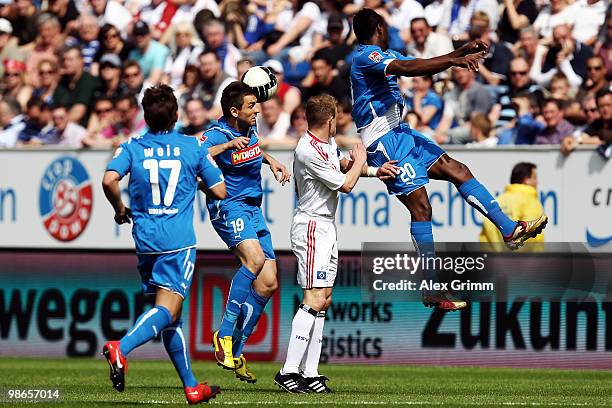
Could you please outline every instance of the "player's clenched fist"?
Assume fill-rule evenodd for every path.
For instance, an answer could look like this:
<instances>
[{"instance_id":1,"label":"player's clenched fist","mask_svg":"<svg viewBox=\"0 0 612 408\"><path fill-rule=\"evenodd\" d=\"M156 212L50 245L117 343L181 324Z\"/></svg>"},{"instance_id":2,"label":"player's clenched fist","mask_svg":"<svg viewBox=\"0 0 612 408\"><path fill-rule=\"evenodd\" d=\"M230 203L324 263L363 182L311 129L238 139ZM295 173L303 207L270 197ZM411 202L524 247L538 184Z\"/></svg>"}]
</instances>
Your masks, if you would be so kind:
<instances>
[{"instance_id":1,"label":"player's clenched fist","mask_svg":"<svg viewBox=\"0 0 612 408\"><path fill-rule=\"evenodd\" d=\"M400 168L394 165L399 161L395 160L392 160L385 163L379 167L376 173L376 177L382 180L388 180L394 178L400 174Z\"/></svg>"},{"instance_id":2,"label":"player's clenched fist","mask_svg":"<svg viewBox=\"0 0 612 408\"><path fill-rule=\"evenodd\" d=\"M130 219L131 215L131 210L127 207L123 207L123 209L115 213L114 218L115 222L120 225L126 223L131 223Z\"/></svg>"},{"instance_id":3,"label":"player's clenched fist","mask_svg":"<svg viewBox=\"0 0 612 408\"><path fill-rule=\"evenodd\" d=\"M362 165L366 162L367 158L366 150L365 149L364 145L361 143L357 143L350 152L350 156L352 160L353 161L357 164Z\"/></svg>"},{"instance_id":4,"label":"player's clenched fist","mask_svg":"<svg viewBox=\"0 0 612 408\"><path fill-rule=\"evenodd\" d=\"M250 141L248 137L240 136L229 142L227 142L227 150L239 150L244 148L248 146Z\"/></svg>"}]
</instances>

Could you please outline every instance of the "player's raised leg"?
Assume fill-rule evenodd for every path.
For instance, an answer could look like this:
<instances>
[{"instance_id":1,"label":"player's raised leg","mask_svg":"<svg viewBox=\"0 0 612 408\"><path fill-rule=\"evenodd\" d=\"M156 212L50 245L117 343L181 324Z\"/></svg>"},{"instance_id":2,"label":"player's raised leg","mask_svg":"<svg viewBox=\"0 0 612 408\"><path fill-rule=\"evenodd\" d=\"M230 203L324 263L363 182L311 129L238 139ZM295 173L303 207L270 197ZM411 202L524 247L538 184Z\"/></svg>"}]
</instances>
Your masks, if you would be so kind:
<instances>
[{"instance_id":1,"label":"player's raised leg","mask_svg":"<svg viewBox=\"0 0 612 408\"><path fill-rule=\"evenodd\" d=\"M232 337L239 314L240 316L241 309L251 292L252 285L264 266L265 258L263 251L257 239L246 239L239 244L231 251L237 256L241 263L241 266L235 274L231 284L227 302L222 321L219 330L213 334L213 341L215 349L215 357L218 364L224 368L233 370L235 366L232 349Z\"/></svg>"},{"instance_id":2,"label":"player's raised leg","mask_svg":"<svg viewBox=\"0 0 612 408\"><path fill-rule=\"evenodd\" d=\"M526 240L534 237L541 233L547 224L548 218L544 215L535 220L512 220L504 213L495 199L486 188L474 176L466 165L444 154L434 165L430 167L428 173L431 178L452 182L457 188L464 199L473 207L492 222L500 231L507 246L511 249L517 249L524 244Z\"/></svg>"}]
</instances>

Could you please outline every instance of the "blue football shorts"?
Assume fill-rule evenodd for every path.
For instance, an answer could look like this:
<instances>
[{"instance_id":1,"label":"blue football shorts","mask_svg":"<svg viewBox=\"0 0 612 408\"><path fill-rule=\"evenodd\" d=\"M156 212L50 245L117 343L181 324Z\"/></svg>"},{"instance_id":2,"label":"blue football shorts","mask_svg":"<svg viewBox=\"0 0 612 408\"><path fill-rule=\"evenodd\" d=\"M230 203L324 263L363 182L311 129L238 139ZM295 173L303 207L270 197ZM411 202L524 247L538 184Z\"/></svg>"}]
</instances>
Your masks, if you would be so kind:
<instances>
[{"instance_id":1,"label":"blue football shorts","mask_svg":"<svg viewBox=\"0 0 612 408\"><path fill-rule=\"evenodd\" d=\"M429 183L428 171L445 152L430 139L403 123L378 139L367 148L368 165L378 167L391 160L397 160L396 166L400 167L401 172L397 177L385 181L389 195L408 195L413 191Z\"/></svg>"},{"instance_id":2,"label":"blue football shorts","mask_svg":"<svg viewBox=\"0 0 612 408\"><path fill-rule=\"evenodd\" d=\"M196 249L194 245L194 247L168 253L150 254L138 254L138 269L141 276L142 287L145 294L155 294L158 288L162 288L178 294L184 298L187 296L195 269Z\"/></svg>"},{"instance_id":3,"label":"blue football shorts","mask_svg":"<svg viewBox=\"0 0 612 408\"><path fill-rule=\"evenodd\" d=\"M249 240L258 240L262 248L266 259L275 260L275 255L272 243L271 234L268 228L260 206L250 205L243 202L238 204L230 205L225 208L221 207L217 216L211 221L214 228L220 237L230 250L234 248L244 241Z\"/></svg>"}]
</instances>

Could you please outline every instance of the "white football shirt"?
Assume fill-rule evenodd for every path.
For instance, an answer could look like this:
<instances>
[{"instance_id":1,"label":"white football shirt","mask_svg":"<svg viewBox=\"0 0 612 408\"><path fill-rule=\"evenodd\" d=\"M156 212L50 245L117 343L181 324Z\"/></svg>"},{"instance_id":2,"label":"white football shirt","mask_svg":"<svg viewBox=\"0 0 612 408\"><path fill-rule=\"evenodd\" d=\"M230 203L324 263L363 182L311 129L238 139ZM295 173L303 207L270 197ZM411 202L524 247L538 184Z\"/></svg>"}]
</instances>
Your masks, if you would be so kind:
<instances>
[{"instance_id":1,"label":"white football shirt","mask_svg":"<svg viewBox=\"0 0 612 408\"><path fill-rule=\"evenodd\" d=\"M293 171L296 183L296 191L298 202L296 215L303 215L314 218L334 219L338 202L338 189L344 184L346 177L340 170L340 153L333 138L326 142L319 139L309 131L300 138L295 150L294 157Z\"/></svg>"}]
</instances>

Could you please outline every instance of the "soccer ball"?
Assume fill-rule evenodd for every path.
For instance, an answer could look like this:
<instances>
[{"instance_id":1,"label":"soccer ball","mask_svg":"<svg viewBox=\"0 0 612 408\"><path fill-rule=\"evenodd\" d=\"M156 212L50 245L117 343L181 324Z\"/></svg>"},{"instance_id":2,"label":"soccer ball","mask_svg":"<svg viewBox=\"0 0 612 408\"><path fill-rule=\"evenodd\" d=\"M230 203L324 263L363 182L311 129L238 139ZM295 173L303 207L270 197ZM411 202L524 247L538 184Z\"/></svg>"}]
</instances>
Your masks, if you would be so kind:
<instances>
[{"instance_id":1,"label":"soccer ball","mask_svg":"<svg viewBox=\"0 0 612 408\"><path fill-rule=\"evenodd\" d=\"M277 93L278 83L276 76L268 67L260 66L254 66L247 70L242 77L242 82L244 83L253 89L258 102L264 102L268 100Z\"/></svg>"}]
</instances>

